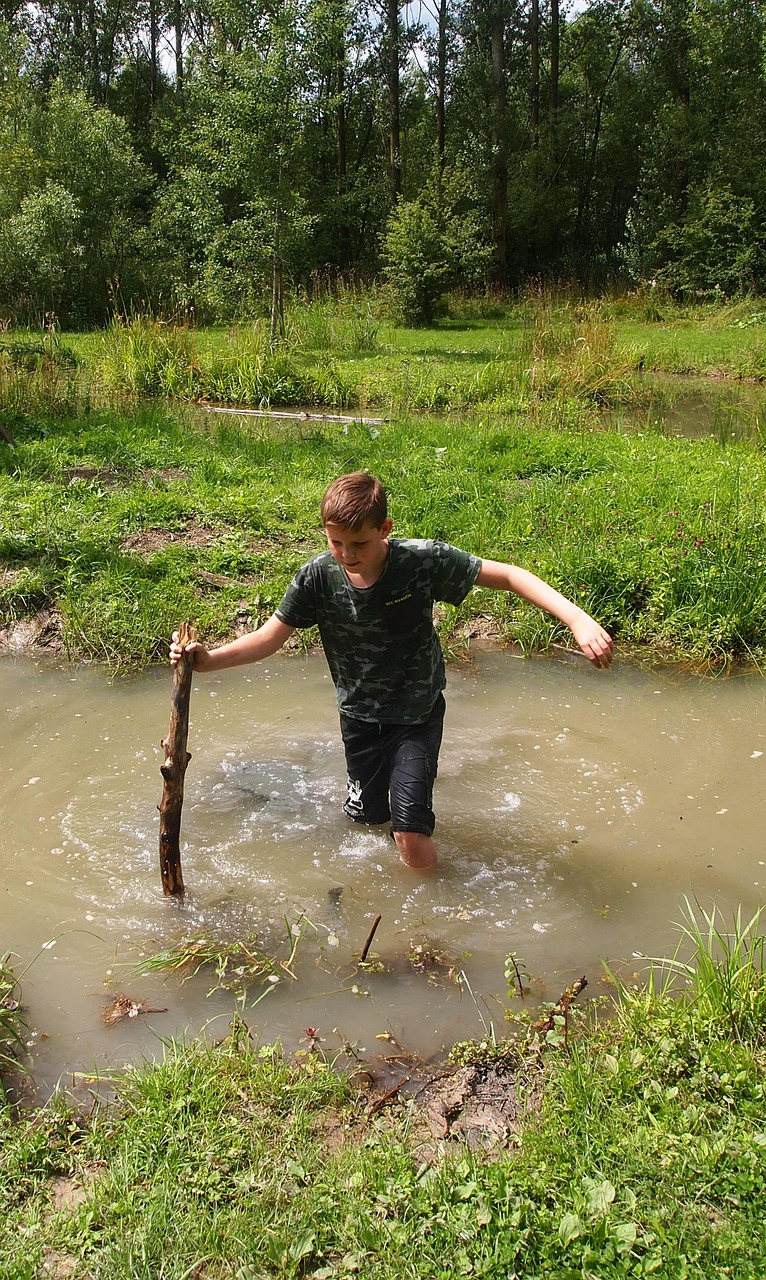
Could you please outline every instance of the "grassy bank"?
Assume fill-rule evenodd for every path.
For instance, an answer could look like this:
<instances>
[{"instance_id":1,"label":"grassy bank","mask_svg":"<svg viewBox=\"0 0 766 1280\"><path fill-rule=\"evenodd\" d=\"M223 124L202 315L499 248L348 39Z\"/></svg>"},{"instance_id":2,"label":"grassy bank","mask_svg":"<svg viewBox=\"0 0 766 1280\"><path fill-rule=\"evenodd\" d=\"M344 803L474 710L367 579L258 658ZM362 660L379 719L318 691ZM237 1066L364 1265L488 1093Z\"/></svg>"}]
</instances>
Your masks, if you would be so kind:
<instances>
[{"instance_id":1,"label":"grassy bank","mask_svg":"<svg viewBox=\"0 0 766 1280\"><path fill-rule=\"evenodd\" d=\"M641 396L635 371L652 367L762 377L766 371L766 314L755 301L693 311L650 296L580 302L537 294L510 305L491 299L454 299L451 316L429 331L395 329L374 313L373 298L294 304L284 341L273 347L262 323L196 332L139 318L114 324L106 335L5 335L0 345L0 627L36 617L31 633L63 646L68 655L137 666L163 654L167 634L186 616L212 641L268 615L298 564L322 545L316 515L323 487L342 471L364 467L380 472L392 492L397 533L444 537L488 557L508 558L532 568L605 621L623 646L642 645L708 667L725 667L733 658L763 659L766 645L763 425L755 421L749 442L668 440L657 430L624 437L603 432L602 407ZM159 396L259 404L353 405L386 416L380 424L217 420L145 407ZM442 631L456 646L477 629L533 647L562 637L546 619L515 601L476 591L460 611L445 610ZM449 416L423 418L422 409L450 410Z\"/></svg>"},{"instance_id":2,"label":"grassy bank","mask_svg":"<svg viewBox=\"0 0 766 1280\"><path fill-rule=\"evenodd\" d=\"M635 300L570 303L535 295L488 318L456 315L427 330L405 330L375 319L369 310L314 303L296 304L289 314L286 337L273 348L264 322L193 332L140 320L112 326L100 349L87 340L83 350L109 386L125 391L238 404L299 404L396 412L464 409L479 405L506 412L554 403L559 411L569 401L603 405L631 402L642 394L634 375L644 371L766 379L766 311L758 302L696 312Z\"/></svg>"},{"instance_id":3,"label":"grassy bank","mask_svg":"<svg viewBox=\"0 0 766 1280\"><path fill-rule=\"evenodd\" d=\"M762 660L766 651L766 529L763 522L765 473L763 453L749 446L606 434L581 415L579 428L556 432L521 417L500 421L495 415L413 421L405 416L377 426L180 417L161 410L95 410L75 415L28 412L13 419L14 444L0 442L0 615L6 625L37 615L69 656L137 666L164 655L167 635L185 617L212 641L268 616L297 566L323 545L317 517L321 494L332 477L363 466L381 475L391 491L396 534L444 538L489 558L505 558L529 567L602 619L623 646L645 645L711 667L741 656ZM508 596L476 590L459 610L446 607L441 628L455 646L478 629L534 648L564 637L549 619Z\"/></svg>"},{"instance_id":4,"label":"grassy bank","mask_svg":"<svg viewBox=\"0 0 766 1280\"><path fill-rule=\"evenodd\" d=\"M344 295L343 300L295 300L288 311L285 334L274 343L264 319L198 330L141 317L115 321L105 333L55 335L15 334L0 340L0 379L14 361L30 371L35 346L70 351L85 371L89 394L106 387L114 393L259 406L292 404L395 413L466 409L480 405L501 412L551 412L551 417L566 418L572 404L609 406L633 402L647 394L637 375L646 371L766 380L766 304L754 299L719 307L679 308L664 298L647 295L576 301L541 292L513 301L455 298L437 327L413 330L396 327L375 309L381 305L375 297Z\"/></svg>"},{"instance_id":5,"label":"grassy bank","mask_svg":"<svg viewBox=\"0 0 766 1280\"><path fill-rule=\"evenodd\" d=\"M10 954L0 955L0 1106L4 1097L2 1080L4 1075L14 1069L25 1048L23 1034L24 1029L20 1006L20 994L19 985L12 966Z\"/></svg>"},{"instance_id":6,"label":"grassy bank","mask_svg":"<svg viewBox=\"0 0 766 1280\"><path fill-rule=\"evenodd\" d=\"M692 950L674 963L682 985L673 993L667 967L655 970L647 986L621 990L614 1016L538 1053L530 1037L482 1058L475 1048L476 1073L504 1090L519 1116L509 1148L488 1160L451 1139L435 1140L416 1102L374 1103L313 1052L287 1063L277 1049L255 1047L240 1023L221 1045L167 1046L164 1060L120 1075L116 1103L83 1116L60 1102L21 1120L0 1111L0 1270L5 1280L30 1280L44 1274L83 1280L212 1280L286 1277L450 1280L456 1276L616 1280L653 1275L669 1280L751 1280L766 1268L766 1100L764 1096L766 1000L759 918L728 933L700 914L687 925Z\"/></svg>"}]
</instances>

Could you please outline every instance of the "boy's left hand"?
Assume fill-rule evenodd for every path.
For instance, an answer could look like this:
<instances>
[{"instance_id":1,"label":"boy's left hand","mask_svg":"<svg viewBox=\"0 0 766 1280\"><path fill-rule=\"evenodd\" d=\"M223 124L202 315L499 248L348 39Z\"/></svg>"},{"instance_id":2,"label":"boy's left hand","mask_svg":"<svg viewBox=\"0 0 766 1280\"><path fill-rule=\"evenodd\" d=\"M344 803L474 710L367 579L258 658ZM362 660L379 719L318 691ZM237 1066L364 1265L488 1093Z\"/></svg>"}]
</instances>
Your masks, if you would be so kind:
<instances>
[{"instance_id":1,"label":"boy's left hand","mask_svg":"<svg viewBox=\"0 0 766 1280\"><path fill-rule=\"evenodd\" d=\"M571 626L572 633L580 648L585 655L597 668L609 668L614 655L614 641L607 631L595 620L588 615L583 615L583 618Z\"/></svg>"}]
</instances>

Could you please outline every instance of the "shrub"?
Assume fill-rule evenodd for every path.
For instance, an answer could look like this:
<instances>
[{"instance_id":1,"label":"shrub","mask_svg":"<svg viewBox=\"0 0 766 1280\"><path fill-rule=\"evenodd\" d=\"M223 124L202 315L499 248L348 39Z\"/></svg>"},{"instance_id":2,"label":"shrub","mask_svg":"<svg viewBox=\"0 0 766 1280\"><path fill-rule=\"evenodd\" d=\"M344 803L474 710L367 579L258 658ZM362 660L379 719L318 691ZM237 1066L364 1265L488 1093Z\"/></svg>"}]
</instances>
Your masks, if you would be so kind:
<instances>
[{"instance_id":1,"label":"shrub","mask_svg":"<svg viewBox=\"0 0 766 1280\"><path fill-rule=\"evenodd\" d=\"M472 208L467 208L458 193L461 184L454 172L433 183L416 200L399 202L389 218L383 240L383 256L387 281L397 317L411 325L427 325L433 320L445 291L460 285L467 288L484 286L491 266L491 251L478 216Z\"/></svg>"},{"instance_id":2,"label":"shrub","mask_svg":"<svg viewBox=\"0 0 766 1280\"><path fill-rule=\"evenodd\" d=\"M688 218L682 223L673 223L662 230L654 246L663 264L657 274L657 282L678 295L728 296L761 288L766 280L766 228L757 216L753 200L735 195L729 188L717 189L708 188L692 197Z\"/></svg>"}]
</instances>

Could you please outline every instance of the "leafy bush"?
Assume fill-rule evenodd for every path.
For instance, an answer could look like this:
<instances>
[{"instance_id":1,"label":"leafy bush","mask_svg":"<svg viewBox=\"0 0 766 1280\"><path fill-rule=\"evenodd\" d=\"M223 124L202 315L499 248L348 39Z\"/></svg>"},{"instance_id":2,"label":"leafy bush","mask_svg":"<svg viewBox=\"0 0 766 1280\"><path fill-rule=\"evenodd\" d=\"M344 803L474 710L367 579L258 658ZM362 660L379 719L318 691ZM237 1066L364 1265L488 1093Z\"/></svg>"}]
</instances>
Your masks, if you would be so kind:
<instances>
[{"instance_id":1,"label":"leafy bush","mask_svg":"<svg viewBox=\"0 0 766 1280\"><path fill-rule=\"evenodd\" d=\"M761 288L766 281L766 228L757 214L753 200L735 195L729 188L717 189L709 187L692 197L688 218L682 223L671 223L658 236L654 247L662 264L656 280L677 295L728 296Z\"/></svg>"},{"instance_id":2,"label":"leafy bush","mask_svg":"<svg viewBox=\"0 0 766 1280\"><path fill-rule=\"evenodd\" d=\"M488 276L492 253L478 215L458 193L471 189L464 176L452 171L430 185L416 200L399 202L389 218L383 240L383 257L387 281L397 317L408 324L425 325L433 321L444 292L459 285L466 288L483 286Z\"/></svg>"}]
</instances>

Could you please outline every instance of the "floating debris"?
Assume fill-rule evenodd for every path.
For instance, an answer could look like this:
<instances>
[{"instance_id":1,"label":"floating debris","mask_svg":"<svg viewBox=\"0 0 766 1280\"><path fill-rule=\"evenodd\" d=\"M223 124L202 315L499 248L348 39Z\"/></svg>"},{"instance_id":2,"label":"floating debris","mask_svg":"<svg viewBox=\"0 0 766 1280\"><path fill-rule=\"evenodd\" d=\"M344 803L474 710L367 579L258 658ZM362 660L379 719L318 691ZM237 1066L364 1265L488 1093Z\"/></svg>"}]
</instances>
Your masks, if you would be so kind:
<instances>
[{"instance_id":1,"label":"floating debris","mask_svg":"<svg viewBox=\"0 0 766 1280\"><path fill-rule=\"evenodd\" d=\"M148 1006L143 1001L134 999L119 992L107 1004L102 1012L102 1021L105 1026L112 1026L126 1018L136 1019L140 1014L161 1013L167 1012L167 1008Z\"/></svg>"}]
</instances>

